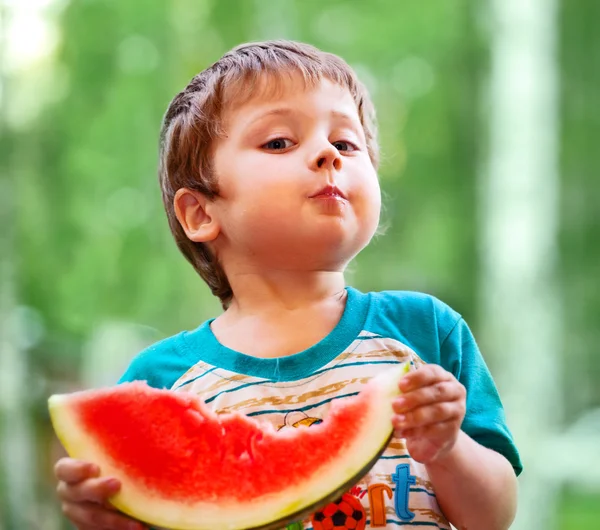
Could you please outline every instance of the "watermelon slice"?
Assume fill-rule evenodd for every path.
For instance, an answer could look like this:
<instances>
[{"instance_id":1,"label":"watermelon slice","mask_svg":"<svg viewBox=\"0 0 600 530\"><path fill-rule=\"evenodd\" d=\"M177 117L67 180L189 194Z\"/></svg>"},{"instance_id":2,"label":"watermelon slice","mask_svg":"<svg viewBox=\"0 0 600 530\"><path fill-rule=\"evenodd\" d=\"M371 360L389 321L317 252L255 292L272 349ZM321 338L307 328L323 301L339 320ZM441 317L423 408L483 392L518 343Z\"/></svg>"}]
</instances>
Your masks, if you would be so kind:
<instances>
[{"instance_id":1,"label":"watermelon slice","mask_svg":"<svg viewBox=\"0 0 600 530\"><path fill-rule=\"evenodd\" d=\"M122 489L110 500L115 507L137 519L160 527L178 530L200 530L277 529L292 521L299 520L341 496L369 470L385 449L392 434L392 398L399 394L398 381L408 370L408 363L390 369L370 380L359 394L334 401L322 424L278 431L269 423L258 421L238 413L220 415L213 412L195 395L151 388L143 382L126 383L112 388L84 391L49 397L49 408L54 429L70 456L99 464L102 476L114 476L122 482Z\"/></svg>"}]
</instances>

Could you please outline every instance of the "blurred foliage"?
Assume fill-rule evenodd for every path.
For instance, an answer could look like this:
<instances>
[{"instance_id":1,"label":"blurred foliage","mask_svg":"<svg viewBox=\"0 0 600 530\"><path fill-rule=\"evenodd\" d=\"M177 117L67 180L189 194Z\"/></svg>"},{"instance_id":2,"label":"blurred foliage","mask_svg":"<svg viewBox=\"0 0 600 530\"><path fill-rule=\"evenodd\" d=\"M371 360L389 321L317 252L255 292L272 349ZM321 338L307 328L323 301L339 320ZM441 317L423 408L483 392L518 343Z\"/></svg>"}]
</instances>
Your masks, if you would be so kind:
<instances>
[{"instance_id":1,"label":"blurred foliage","mask_svg":"<svg viewBox=\"0 0 600 530\"><path fill-rule=\"evenodd\" d=\"M220 310L220 306L176 249L167 226L156 178L157 137L161 118L171 98L197 73L238 42L282 37L303 40L344 57L370 88L379 112L382 151L381 180L385 195L387 234L377 239L358 257L347 278L360 289L411 289L433 293L460 311L477 332L478 233L477 180L485 149L486 113L481 104L489 57L487 17L481 3L470 0L439 0L432 5L416 0L334 0L303 0L269 3L259 0L159 0L143 3L113 0L70 2L60 14L61 44L54 64L52 82L38 89L57 93L30 125L14 129L1 145L16 187L14 267L18 271L16 289L26 340L23 345L32 380L38 382L32 406L42 471L38 479L41 499L49 499L53 511L51 467L55 454L44 403L49 392L80 384L81 364L90 339L106 322L127 322L148 327L148 341L194 327ZM578 391L569 393L568 416L600 404L600 360L593 347L600 342L598 280L600 207L600 186L597 179L598 151L593 144L600 135L600 110L598 104L600 35L594 24L600 15L600 2L562 1L560 19L561 116L560 275L565 318L568 385L577 385ZM590 528L600 499L581 500L572 494L564 503L561 529Z\"/></svg>"},{"instance_id":2,"label":"blurred foliage","mask_svg":"<svg viewBox=\"0 0 600 530\"><path fill-rule=\"evenodd\" d=\"M561 2L560 24L561 38L560 44L561 92L561 172L563 183L561 198L560 251L562 296L564 301L565 337L568 376L565 382L570 399L566 406L566 417L577 415L588 406L600 407L600 357L597 352L600 341L600 327L597 322L600 311L600 295L598 291L598 281L600 277L600 247L597 242L600 235L600 187L598 177L600 162L596 140L600 135L600 107L598 103L600 88L600 35L592 21L600 18L600 3L589 1ZM581 377L582 372L592 374L589 378Z\"/></svg>"},{"instance_id":3,"label":"blurred foliage","mask_svg":"<svg viewBox=\"0 0 600 530\"><path fill-rule=\"evenodd\" d=\"M557 510L558 516L557 528L561 530L594 530L600 528L600 495L587 492L583 493L579 491L571 489L566 489Z\"/></svg>"}]
</instances>

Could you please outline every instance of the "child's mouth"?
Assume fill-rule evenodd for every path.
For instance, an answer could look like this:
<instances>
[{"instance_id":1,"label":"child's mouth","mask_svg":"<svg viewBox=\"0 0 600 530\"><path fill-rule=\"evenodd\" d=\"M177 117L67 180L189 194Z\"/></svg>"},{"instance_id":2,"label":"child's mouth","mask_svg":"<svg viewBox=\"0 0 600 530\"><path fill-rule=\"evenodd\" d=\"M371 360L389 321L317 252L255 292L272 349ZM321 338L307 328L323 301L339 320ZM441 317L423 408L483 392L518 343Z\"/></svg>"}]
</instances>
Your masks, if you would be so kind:
<instances>
[{"instance_id":1,"label":"child's mouth","mask_svg":"<svg viewBox=\"0 0 600 530\"><path fill-rule=\"evenodd\" d=\"M335 200L346 200L346 198L341 190L335 186L328 185L313 195L308 198L313 198Z\"/></svg>"}]
</instances>

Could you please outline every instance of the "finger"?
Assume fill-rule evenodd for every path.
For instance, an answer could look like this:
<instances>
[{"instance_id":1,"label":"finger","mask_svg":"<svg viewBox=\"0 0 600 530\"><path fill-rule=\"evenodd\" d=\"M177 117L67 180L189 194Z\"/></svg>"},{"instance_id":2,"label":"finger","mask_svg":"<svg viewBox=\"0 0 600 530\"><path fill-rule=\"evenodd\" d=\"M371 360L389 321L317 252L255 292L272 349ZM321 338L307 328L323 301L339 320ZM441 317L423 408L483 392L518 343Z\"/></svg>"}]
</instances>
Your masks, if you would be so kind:
<instances>
[{"instance_id":1,"label":"finger","mask_svg":"<svg viewBox=\"0 0 600 530\"><path fill-rule=\"evenodd\" d=\"M143 530L148 528L141 523L129 518L118 512L109 511L94 503L63 503L62 508L63 514L80 529L99 530Z\"/></svg>"},{"instance_id":2,"label":"finger","mask_svg":"<svg viewBox=\"0 0 600 530\"><path fill-rule=\"evenodd\" d=\"M110 511L120 511L111 503L110 499L106 499L101 505L102 506L106 509Z\"/></svg>"},{"instance_id":3,"label":"finger","mask_svg":"<svg viewBox=\"0 0 600 530\"><path fill-rule=\"evenodd\" d=\"M97 476L100 471L97 465L87 462L70 458L61 458L56 464L54 468L55 477L59 480L71 484L79 482L88 478Z\"/></svg>"},{"instance_id":4,"label":"finger","mask_svg":"<svg viewBox=\"0 0 600 530\"><path fill-rule=\"evenodd\" d=\"M408 429L397 429L393 432L395 437L407 439L413 438L420 439L426 438L427 439L432 439L444 437L451 437L452 433L457 432L456 423L453 421L448 421L430 425Z\"/></svg>"},{"instance_id":5,"label":"finger","mask_svg":"<svg viewBox=\"0 0 600 530\"><path fill-rule=\"evenodd\" d=\"M422 387L402 395L392 403L393 409L398 414L407 412L422 406L440 402L460 400L466 397L466 390L464 386L455 380L446 380L437 382L428 386Z\"/></svg>"},{"instance_id":6,"label":"finger","mask_svg":"<svg viewBox=\"0 0 600 530\"><path fill-rule=\"evenodd\" d=\"M413 410L400 414L394 416L392 421L395 428L403 430L426 426L437 423L441 423L449 421L462 421L465 409L463 400L457 400L455 401L436 403L419 407Z\"/></svg>"},{"instance_id":7,"label":"finger","mask_svg":"<svg viewBox=\"0 0 600 530\"><path fill-rule=\"evenodd\" d=\"M409 372L400 379L399 387L402 392L409 392L418 388L436 383L442 381L449 381L454 379L454 375L447 371L440 366L435 364L428 364L416 370Z\"/></svg>"},{"instance_id":8,"label":"finger","mask_svg":"<svg viewBox=\"0 0 600 530\"><path fill-rule=\"evenodd\" d=\"M57 493L60 499L66 502L80 503L81 502L92 502L100 504L104 503L120 489L120 483L117 479L106 477L100 478L91 478L74 484L70 484L63 482L59 482L57 489Z\"/></svg>"}]
</instances>

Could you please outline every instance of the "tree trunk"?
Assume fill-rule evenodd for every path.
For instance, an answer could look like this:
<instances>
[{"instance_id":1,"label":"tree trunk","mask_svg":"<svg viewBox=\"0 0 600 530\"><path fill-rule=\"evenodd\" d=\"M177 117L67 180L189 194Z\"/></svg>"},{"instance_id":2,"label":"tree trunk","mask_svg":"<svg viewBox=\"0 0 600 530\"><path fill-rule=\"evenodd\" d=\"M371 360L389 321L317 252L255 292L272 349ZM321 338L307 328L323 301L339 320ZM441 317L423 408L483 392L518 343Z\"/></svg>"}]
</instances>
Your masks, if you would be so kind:
<instances>
[{"instance_id":1,"label":"tree trunk","mask_svg":"<svg viewBox=\"0 0 600 530\"><path fill-rule=\"evenodd\" d=\"M486 348L496 360L498 385L506 407L508 419L527 469L520 479L519 513L513 530L550 529L558 483L548 479L547 466L552 464L541 458L541 449L548 437L556 432L560 415L560 384L561 324L555 275L557 230L558 162L557 148L558 126L556 42L556 6L554 0L491 0L491 67L488 98L490 138L488 160L482 176L481 222L483 339Z\"/></svg>"}]
</instances>

